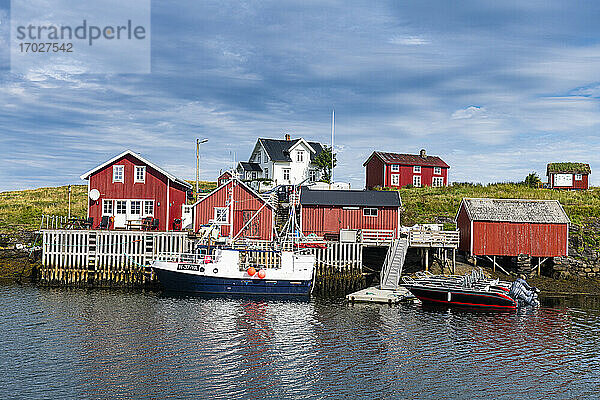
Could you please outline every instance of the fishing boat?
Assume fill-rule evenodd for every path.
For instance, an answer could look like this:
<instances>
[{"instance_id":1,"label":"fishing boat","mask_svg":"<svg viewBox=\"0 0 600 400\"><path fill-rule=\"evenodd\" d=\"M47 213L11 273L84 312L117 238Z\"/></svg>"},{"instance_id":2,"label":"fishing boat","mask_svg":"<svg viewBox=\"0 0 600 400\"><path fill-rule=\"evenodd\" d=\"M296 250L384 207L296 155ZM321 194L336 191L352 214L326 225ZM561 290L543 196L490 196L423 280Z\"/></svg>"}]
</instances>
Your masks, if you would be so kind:
<instances>
[{"instance_id":1,"label":"fishing boat","mask_svg":"<svg viewBox=\"0 0 600 400\"><path fill-rule=\"evenodd\" d=\"M308 296L312 289L315 260L315 256L301 251L286 251L222 248L216 248L211 251L200 251L195 253L161 254L153 261L152 266L160 284L165 291L192 294L234 294ZM270 260L270 264L261 264L259 260Z\"/></svg>"},{"instance_id":2,"label":"fishing boat","mask_svg":"<svg viewBox=\"0 0 600 400\"><path fill-rule=\"evenodd\" d=\"M446 276L420 272L416 278L403 277L404 285L416 297L424 303L469 307L480 307L504 309L513 309L521 304L528 305L537 305L537 289L531 287L531 290L519 287L520 290L515 290L515 284L497 279L490 279L484 276L483 270L479 269L463 276Z\"/></svg>"}]
</instances>

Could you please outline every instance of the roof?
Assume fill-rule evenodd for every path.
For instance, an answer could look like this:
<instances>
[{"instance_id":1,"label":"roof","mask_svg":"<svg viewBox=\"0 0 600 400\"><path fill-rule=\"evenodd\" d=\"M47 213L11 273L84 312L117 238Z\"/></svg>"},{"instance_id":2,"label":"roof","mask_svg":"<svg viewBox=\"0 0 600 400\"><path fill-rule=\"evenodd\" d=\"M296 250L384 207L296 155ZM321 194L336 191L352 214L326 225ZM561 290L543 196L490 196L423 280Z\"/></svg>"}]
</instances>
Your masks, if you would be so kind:
<instances>
[{"instance_id":1,"label":"roof","mask_svg":"<svg viewBox=\"0 0 600 400\"><path fill-rule=\"evenodd\" d=\"M300 200L300 205L349 206L376 207L401 207L401 200L398 192L396 191L338 190L313 190L303 187L301 191Z\"/></svg>"},{"instance_id":2,"label":"roof","mask_svg":"<svg viewBox=\"0 0 600 400\"><path fill-rule=\"evenodd\" d=\"M253 171L262 172L262 169L258 163L244 162L239 162L240 165L244 171Z\"/></svg>"},{"instance_id":3,"label":"roof","mask_svg":"<svg viewBox=\"0 0 600 400\"><path fill-rule=\"evenodd\" d=\"M139 154L129 149L119 154L102 164L87 172L80 176L80 179L84 180L89 178L89 176L124 157L127 155L129 155L133 157L162 174L172 181L182 185L183 186L191 189L193 185L171 174L162 168L151 162L143 157Z\"/></svg>"},{"instance_id":4,"label":"roof","mask_svg":"<svg viewBox=\"0 0 600 400\"><path fill-rule=\"evenodd\" d=\"M554 173L569 173L590 174L591 170L590 165L586 163L570 162L562 162L560 163L549 163L547 166L547 175Z\"/></svg>"},{"instance_id":5,"label":"roof","mask_svg":"<svg viewBox=\"0 0 600 400\"><path fill-rule=\"evenodd\" d=\"M447 168L451 167L438 156L429 156L421 157L420 155L395 153L375 151L371 155L365 162L363 165L364 166L376 155L380 160L386 164L391 164L414 165Z\"/></svg>"},{"instance_id":6,"label":"roof","mask_svg":"<svg viewBox=\"0 0 600 400\"><path fill-rule=\"evenodd\" d=\"M233 181L247 189L249 191L260 200L266 204L270 208L273 210L275 209L273 205L269 201L238 178L234 178L227 181L212 191L201 199L195 202L192 206L194 207L200 203L207 199L227 185Z\"/></svg>"},{"instance_id":7,"label":"roof","mask_svg":"<svg viewBox=\"0 0 600 400\"><path fill-rule=\"evenodd\" d=\"M470 219L476 221L508 222L521 223L553 223L562 224L569 223L570 221L559 201L555 200L506 199L474 198L464 198L459 209L464 207Z\"/></svg>"},{"instance_id":8,"label":"roof","mask_svg":"<svg viewBox=\"0 0 600 400\"><path fill-rule=\"evenodd\" d=\"M298 142L303 141L309 145L314 151L310 153L311 155L311 162L323 150L322 145L317 142L304 141L304 139L285 140L275 139L259 138L258 140L262 145L272 162L283 161L292 162L289 152L290 148L294 147Z\"/></svg>"}]
</instances>

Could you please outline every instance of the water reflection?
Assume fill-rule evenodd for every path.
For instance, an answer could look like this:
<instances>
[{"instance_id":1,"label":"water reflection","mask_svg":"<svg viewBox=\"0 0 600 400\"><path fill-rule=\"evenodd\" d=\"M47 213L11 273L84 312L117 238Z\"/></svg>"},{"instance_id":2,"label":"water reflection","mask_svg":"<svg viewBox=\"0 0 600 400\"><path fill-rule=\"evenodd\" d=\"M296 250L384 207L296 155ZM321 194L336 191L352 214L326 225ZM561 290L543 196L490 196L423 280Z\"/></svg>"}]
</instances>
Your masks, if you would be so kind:
<instances>
[{"instance_id":1,"label":"water reflection","mask_svg":"<svg viewBox=\"0 0 600 400\"><path fill-rule=\"evenodd\" d=\"M598 304L586 298L569 304L553 299L544 299L544 307L507 312L427 308L416 305L384 306L368 304L348 305L340 301L318 300L303 302L265 299L189 298L129 292L39 289L34 287L0 286L0 328L3 333L0 349L5 356L0 359L0 398L241 398L245 399L320 398L594 398L600 381L600 313L579 305Z\"/></svg>"}]
</instances>

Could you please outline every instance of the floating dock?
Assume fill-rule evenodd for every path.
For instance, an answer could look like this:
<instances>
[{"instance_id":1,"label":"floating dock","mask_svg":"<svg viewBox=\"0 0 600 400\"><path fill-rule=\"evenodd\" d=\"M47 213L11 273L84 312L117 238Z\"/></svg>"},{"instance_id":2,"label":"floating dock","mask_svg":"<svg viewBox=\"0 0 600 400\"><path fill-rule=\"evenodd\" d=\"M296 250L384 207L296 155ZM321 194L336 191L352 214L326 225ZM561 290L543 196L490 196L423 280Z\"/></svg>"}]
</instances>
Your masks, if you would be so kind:
<instances>
[{"instance_id":1,"label":"floating dock","mask_svg":"<svg viewBox=\"0 0 600 400\"><path fill-rule=\"evenodd\" d=\"M346 296L346 299L351 302L368 302L390 304L396 304L405 301L413 301L414 297L407 289L400 287L397 289L382 289L378 286L376 287L370 287L353 293Z\"/></svg>"}]
</instances>

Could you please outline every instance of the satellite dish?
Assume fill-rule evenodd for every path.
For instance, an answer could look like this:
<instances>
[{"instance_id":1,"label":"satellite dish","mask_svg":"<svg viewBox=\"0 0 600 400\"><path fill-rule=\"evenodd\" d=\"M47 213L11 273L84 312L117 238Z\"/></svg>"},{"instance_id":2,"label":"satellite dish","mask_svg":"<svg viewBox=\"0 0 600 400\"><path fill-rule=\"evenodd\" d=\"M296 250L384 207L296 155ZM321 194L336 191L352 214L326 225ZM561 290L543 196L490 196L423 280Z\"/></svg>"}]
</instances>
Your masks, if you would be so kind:
<instances>
[{"instance_id":1,"label":"satellite dish","mask_svg":"<svg viewBox=\"0 0 600 400\"><path fill-rule=\"evenodd\" d=\"M98 200L100 196L100 192L96 189L93 189L89 191L88 195L91 200L94 201Z\"/></svg>"}]
</instances>

